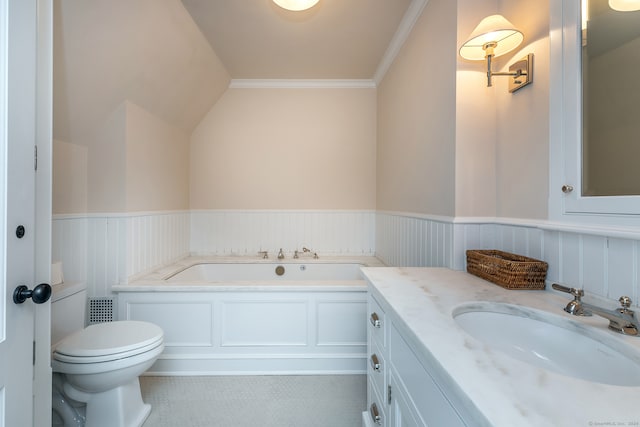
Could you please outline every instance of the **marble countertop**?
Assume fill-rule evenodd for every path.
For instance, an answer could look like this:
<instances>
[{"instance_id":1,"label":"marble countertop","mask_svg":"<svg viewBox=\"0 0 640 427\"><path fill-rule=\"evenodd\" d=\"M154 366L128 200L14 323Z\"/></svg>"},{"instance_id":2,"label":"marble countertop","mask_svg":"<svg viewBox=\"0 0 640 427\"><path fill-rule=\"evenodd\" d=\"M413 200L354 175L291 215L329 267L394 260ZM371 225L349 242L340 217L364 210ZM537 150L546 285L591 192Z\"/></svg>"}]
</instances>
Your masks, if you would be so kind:
<instances>
[{"instance_id":1,"label":"marble countertop","mask_svg":"<svg viewBox=\"0 0 640 427\"><path fill-rule=\"evenodd\" d=\"M157 269L151 272L134 277L127 283L112 286L112 292L215 292L238 291L246 292L259 291L362 291L366 291L366 281L362 280L316 281L311 280L302 282L286 283L288 282L266 280L258 282L254 281L186 281L178 283L165 281L166 278L176 273L198 264L209 263L217 263L276 264L280 265L295 264L320 264L351 263L371 267L385 266L381 261L372 256L320 256L319 260L303 254L297 260L290 257L280 260L273 256L267 259L256 256L194 256L186 257L172 264Z\"/></svg>"},{"instance_id":2,"label":"marble countertop","mask_svg":"<svg viewBox=\"0 0 640 427\"><path fill-rule=\"evenodd\" d=\"M606 334L635 348L640 353L640 338L619 335L607 329L608 321L598 316L577 319L561 310L572 297L551 291L531 291L507 290L464 272L435 268L362 268L365 276L371 284L373 293L383 298L395 324L425 360L436 361L442 372L437 373L450 381L454 394L464 393L461 400L466 407L462 408L466 414L477 414L477 425L533 427L550 426L558 427L601 426L640 426L640 387L616 386L587 381L563 375L531 365L491 349L464 331L455 321L451 314L454 308L464 303L479 301L515 304L542 311L579 323L580 328L595 337Z\"/></svg>"}]
</instances>

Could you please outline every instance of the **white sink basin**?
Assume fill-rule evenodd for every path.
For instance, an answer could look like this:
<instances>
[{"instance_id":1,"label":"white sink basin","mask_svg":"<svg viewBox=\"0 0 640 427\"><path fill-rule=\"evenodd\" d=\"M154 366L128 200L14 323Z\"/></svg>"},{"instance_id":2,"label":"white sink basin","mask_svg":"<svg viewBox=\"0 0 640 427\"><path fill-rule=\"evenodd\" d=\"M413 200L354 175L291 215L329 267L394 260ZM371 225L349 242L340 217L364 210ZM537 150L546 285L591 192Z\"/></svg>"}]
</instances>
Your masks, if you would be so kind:
<instances>
[{"instance_id":1,"label":"white sink basin","mask_svg":"<svg viewBox=\"0 0 640 427\"><path fill-rule=\"evenodd\" d=\"M524 362L562 374L589 381L620 386L640 386L640 352L607 331L600 331L590 326L541 311L510 304L483 302L473 302L456 307L452 314L456 322L468 333L484 343L491 349L497 350Z\"/></svg>"}]
</instances>

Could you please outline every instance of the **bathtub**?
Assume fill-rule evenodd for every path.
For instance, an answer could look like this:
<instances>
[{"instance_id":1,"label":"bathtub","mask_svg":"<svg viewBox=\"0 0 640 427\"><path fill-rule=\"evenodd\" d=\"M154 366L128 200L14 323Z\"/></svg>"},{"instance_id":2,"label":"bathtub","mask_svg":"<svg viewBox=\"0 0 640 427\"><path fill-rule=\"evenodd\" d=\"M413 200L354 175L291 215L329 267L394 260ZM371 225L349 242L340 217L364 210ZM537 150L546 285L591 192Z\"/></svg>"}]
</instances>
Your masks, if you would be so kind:
<instances>
[{"instance_id":1,"label":"bathtub","mask_svg":"<svg viewBox=\"0 0 640 427\"><path fill-rule=\"evenodd\" d=\"M244 259L240 257L191 257L111 289L116 293L117 319L122 320L145 320L159 325L165 331L165 350L148 373L152 375L184 375L353 374L366 374L366 326L367 312L366 283L360 272L360 266L383 266L374 257L283 260Z\"/></svg>"},{"instance_id":2,"label":"bathtub","mask_svg":"<svg viewBox=\"0 0 640 427\"><path fill-rule=\"evenodd\" d=\"M221 263L197 263L166 277L165 281L169 283L194 282L224 282L247 281L341 281L363 280L360 270L362 264L354 263L250 263Z\"/></svg>"}]
</instances>

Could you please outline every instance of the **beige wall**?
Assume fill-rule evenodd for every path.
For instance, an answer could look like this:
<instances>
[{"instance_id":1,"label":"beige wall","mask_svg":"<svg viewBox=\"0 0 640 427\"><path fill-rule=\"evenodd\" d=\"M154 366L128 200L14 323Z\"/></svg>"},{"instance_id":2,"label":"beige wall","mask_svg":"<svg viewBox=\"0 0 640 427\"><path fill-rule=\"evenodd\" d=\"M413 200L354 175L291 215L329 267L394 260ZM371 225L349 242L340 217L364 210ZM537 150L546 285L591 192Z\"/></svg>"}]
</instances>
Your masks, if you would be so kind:
<instances>
[{"instance_id":1,"label":"beige wall","mask_svg":"<svg viewBox=\"0 0 640 427\"><path fill-rule=\"evenodd\" d=\"M518 50L506 59L510 63L530 53L534 53L534 79L533 84L511 95L506 88L505 78L501 78L500 85L496 85L497 126L497 203L496 212L499 217L542 219L548 218L549 168L549 2L534 2L526 0L502 1L500 12L525 33L525 40ZM506 66L506 60L500 62Z\"/></svg>"},{"instance_id":2,"label":"beige wall","mask_svg":"<svg viewBox=\"0 0 640 427\"><path fill-rule=\"evenodd\" d=\"M497 13L497 4L495 0L458 0L457 34L456 110L456 157L455 176L456 216L468 217L485 216L496 216L496 126L495 87L486 87L487 81L483 62L465 60L458 55L457 51L478 24L485 16ZM493 85L501 83L496 80Z\"/></svg>"},{"instance_id":3,"label":"beige wall","mask_svg":"<svg viewBox=\"0 0 640 427\"><path fill-rule=\"evenodd\" d=\"M180 0L112 0L106 1L54 0L54 113L53 132L55 138L76 143L97 131L110 113L128 99L165 121L190 132L195 127L228 86L230 78L223 65L186 10Z\"/></svg>"},{"instance_id":4,"label":"beige wall","mask_svg":"<svg viewBox=\"0 0 640 427\"><path fill-rule=\"evenodd\" d=\"M127 106L124 102L116 109L91 137L82 142L88 146L88 212L126 212L126 122Z\"/></svg>"},{"instance_id":5,"label":"beige wall","mask_svg":"<svg viewBox=\"0 0 640 427\"><path fill-rule=\"evenodd\" d=\"M378 88L378 122L377 173L377 209L438 215L454 215L455 193L455 126L456 104L455 96L456 62L456 3L448 0L430 0L426 6L405 44Z\"/></svg>"},{"instance_id":6,"label":"beige wall","mask_svg":"<svg viewBox=\"0 0 640 427\"><path fill-rule=\"evenodd\" d=\"M74 214L87 212L87 198L88 196L87 187L88 169L87 171L88 151L86 146L77 145L54 139L53 144L52 193L52 208L53 214Z\"/></svg>"},{"instance_id":7,"label":"beige wall","mask_svg":"<svg viewBox=\"0 0 640 427\"><path fill-rule=\"evenodd\" d=\"M126 163L127 179L126 186L127 212L144 211L185 210L189 208L189 134L180 128L171 125L161 120L135 104L127 103Z\"/></svg>"},{"instance_id":8,"label":"beige wall","mask_svg":"<svg viewBox=\"0 0 640 427\"><path fill-rule=\"evenodd\" d=\"M171 210L185 210L189 208L189 135L179 128L165 122L133 103L125 102L113 112L99 130L90 138L83 140L83 146L60 141L54 141L53 196L53 214L84 213L110 213Z\"/></svg>"},{"instance_id":9,"label":"beige wall","mask_svg":"<svg viewBox=\"0 0 640 427\"><path fill-rule=\"evenodd\" d=\"M375 136L376 105L375 90L363 88L343 89L229 89L191 135L190 191L192 209L375 209Z\"/></svg>"}]
</instances>

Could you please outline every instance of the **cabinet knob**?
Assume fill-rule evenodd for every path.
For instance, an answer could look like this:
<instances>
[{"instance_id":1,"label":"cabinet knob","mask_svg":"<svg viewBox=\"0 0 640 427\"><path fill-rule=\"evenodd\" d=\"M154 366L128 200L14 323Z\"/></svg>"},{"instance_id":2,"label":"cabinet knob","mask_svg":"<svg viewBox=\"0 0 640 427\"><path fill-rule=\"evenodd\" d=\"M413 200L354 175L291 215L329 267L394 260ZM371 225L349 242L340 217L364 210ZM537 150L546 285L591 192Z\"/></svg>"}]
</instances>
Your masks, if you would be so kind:
<instances>
[{"instance_id":1,"label":"cabinet knob","mask_svg":"<svg viewBox=\"0 0 640 427\"><path fill-rule=\"evenodd\" d=\"M372 354L370 360L371 358L371 365L373 370L379 372L381 372L381 366L379 362L378 358L376 354Z\"/></svg>"},{"instance_id":2,"label":"cabinet knob","mask_svg":"<svg viewBox=\"0 0 640 427\"><path fill-rule=\"evenodd\" d=\"M373 403L370 408L370 414L373 421L378 425L382 425L382 420L378 410L377 405Z\"/></svg>"},{"instance_id":3,"label":"cabinet knob","mask_svg":"<svg viewBox=\"0 0 640 427\"><path fill-rule=\"evenodd\" d=\"M373 326L377 328L379 328L381 327L381 323L377 314L378 313L373 312L370 316L370 321Z\"/></svg>"},{"instance_id":4,"label":"cabinet knob","mask_svg":"<svg viewBox=\"0 0 640 427\"><path fill-rule=\"evenodd\" d=\"M570 185L567 184L563 185L561 189L563 193L568 194L572 192L574 188Z\"/></svg>"}]
</instances>

